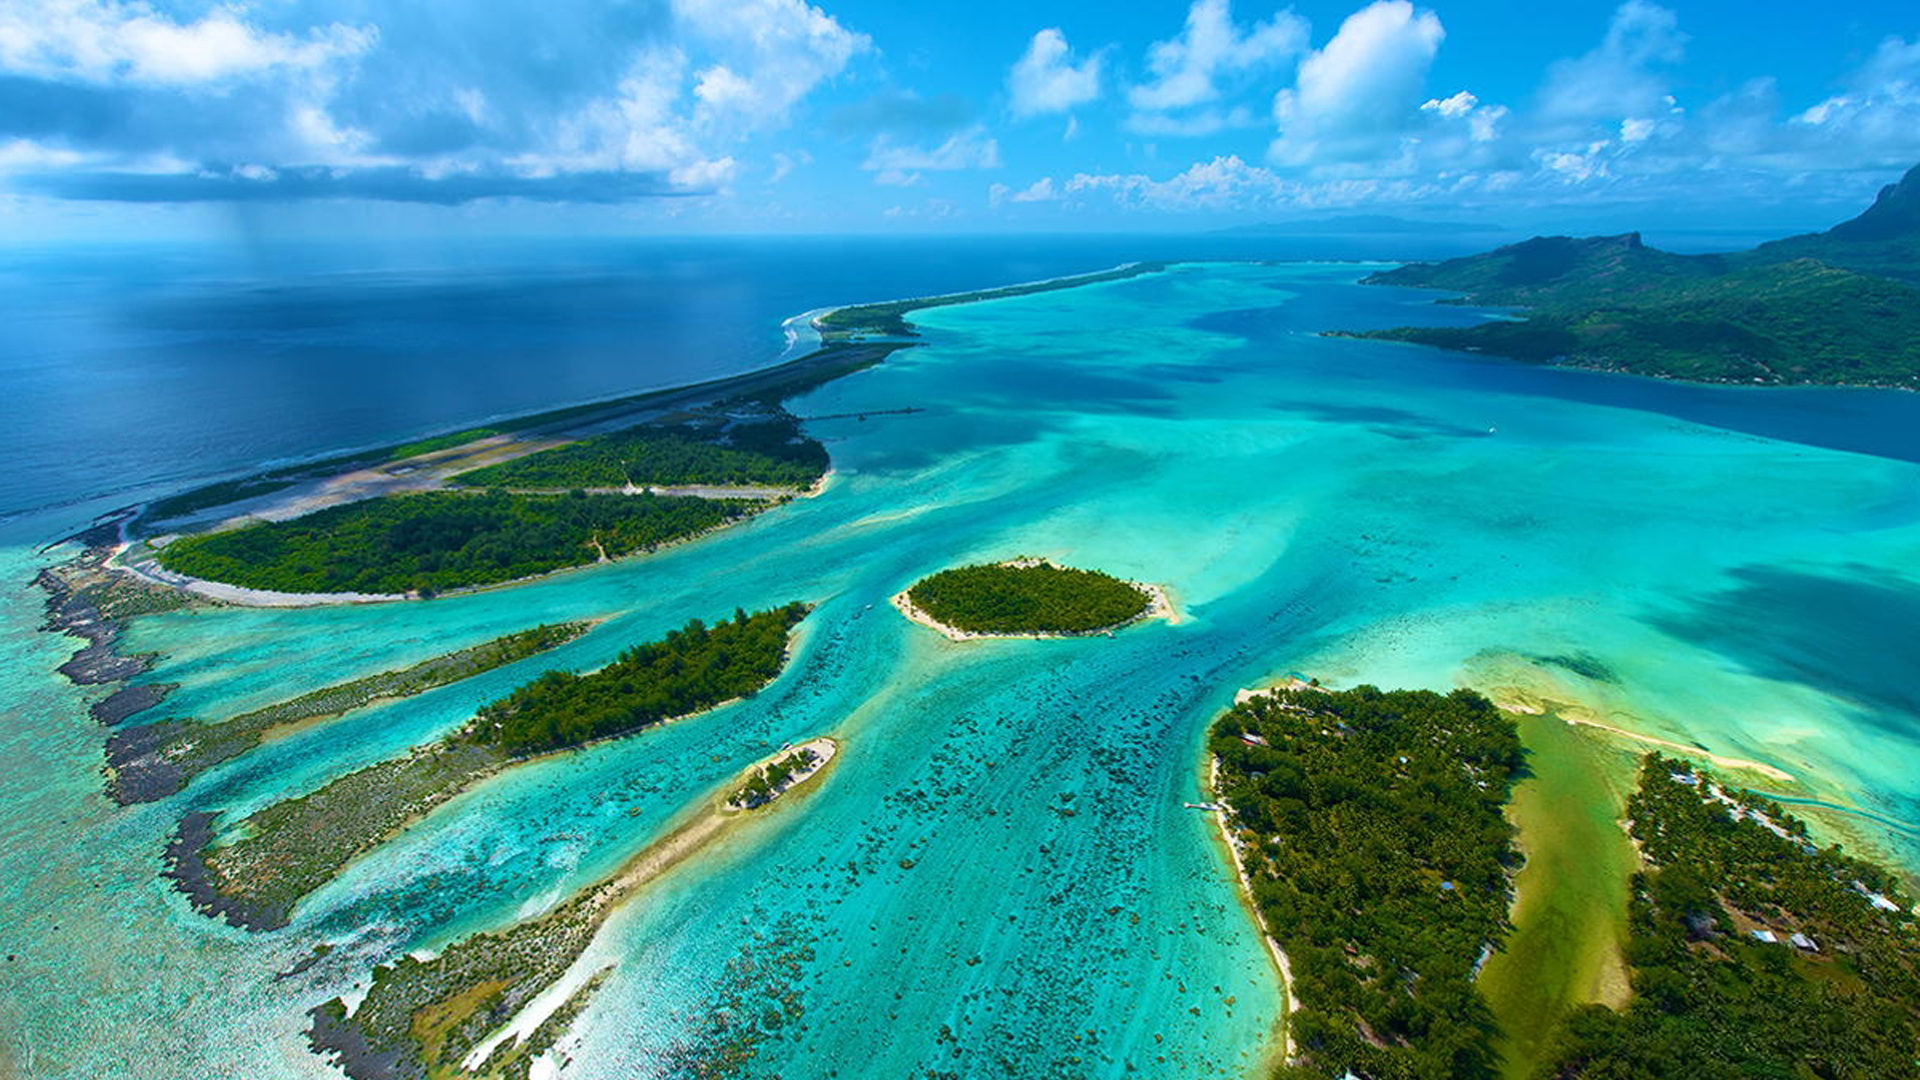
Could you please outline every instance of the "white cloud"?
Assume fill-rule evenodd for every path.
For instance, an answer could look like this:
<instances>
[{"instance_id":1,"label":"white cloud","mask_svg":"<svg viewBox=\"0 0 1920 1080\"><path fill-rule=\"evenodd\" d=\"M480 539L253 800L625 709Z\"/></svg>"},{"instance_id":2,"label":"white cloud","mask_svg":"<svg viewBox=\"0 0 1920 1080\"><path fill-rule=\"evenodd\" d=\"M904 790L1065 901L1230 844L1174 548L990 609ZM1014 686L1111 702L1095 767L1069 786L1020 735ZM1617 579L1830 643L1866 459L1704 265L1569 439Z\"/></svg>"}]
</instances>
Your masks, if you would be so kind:
<instances>
[{"instance_id":1,"label":"white cloud","mask_svg":"<svg viewBox=\"0 0 1920 1080\"><path fill-rule=\"evenodd\" d=\"M30 139L19 138L0 144L0 173L66 167L78 164L86 160L86 156L70 149L46 146Z\"/></svg>"},{"instance_id":2,"label":"white cloud","mask_svg":"<svg viewBox=\"0 0 1920 1080\"><path fill-rule=\"evenodd\" d=\"M991 184L988 190L990 206L997 207L1008 201L1016 203L1037 203L1057 201L1062 198L1062 193L1051 176L1041 178L1025 188L1017 190L1000 183Z\"/></svg>"},{"instance_id":3,"label":"white cloud","mask_svg":"<svg viewBox=\"0 0 1920 1080\"><path fill-rule=\"evenodd\" d=\"M379 38L373 29L334 23L313 28L303 35L264 32L244 22L244 8L216 8L195 22L179 22L154 12L145 4L97 0L10 0L0 4L0 70L45 79L111 84L187 86L215 82L276 70L310 70L366 52Z\"/></svg>"},{"instance_id":4,"label":"white cloud","mask_svg":"<svg viewBox=\"0 0 1920 1080\"><path fill-rule=\"evenodd\" d=\"M1379 0L1348 17L1332 40L1301 62L1295 86L1277 93L1272 110L1281 134L1268 153L1273 161L1292 165L1339 164L1379 156L1399 147L1399 135L1408 130L1417 118L1427 73L1446 33L1438 17L1403 0ZM1457 96L1440 110L1471 108Z\"/></svg>"},{"instance_id":5,"label":"white cloud","mask_svg":"<svg viewBox=\"0 0 1920 1080\"><path fill-rule=\"evenodd\" d=\"M165 10L159 0L0 0L0 74L30 84L83 84L111 98L113 122L64 130L44 144L70 147L79 158L44 158L36 189L58 192L68 171L83 197L139 198L140 185L126 179L158 161L176 161L173 179L148 185L160 198L218 197L236 181L309 193L334 187L450 202L506 191L539 197L545 180L560 198L595 197L593 192L711 191L725 188L737 173L736 150L754 133L784 125L801 100L838 75L873 43L805 0L666 0L634 5L551 5L542 0L503 0L483 13L446 4L364 5L348 0L289 2L195 0ZM378 20L378 25L331 21L315 12L339 11ZM193 190L182 178L222 180Z\"/></svg>"},{"instance_id":6,"label":"white cloud","mask_svg":"<svg viewBox=\"0 0 1920 1080\"><path fill-rule=\"evenodd\" d=\"M1307 21L1287 10L1243 30L1233 22L1229 0L1193 0L1181 36L1154 44L1147 55L1152 81L1131 88L1127 97L1134 110L1151 113L1203 105L1221 98L1221 79L1272 66L1299 53L1307 41Z\"/></svg>"},{"instance_id":7,"label":"white cloud","mask_svg":"<svg viewBox=\"0 0 1920 1080\"><path fill-rule=\"evenodd\" d=\"M1849 146L1852 157L1893 163L1920 157L1920 37L1910 41L1893 36L1883 41L1872 56L1846 79L1846 91L1823 100L1794 116L1789 127L1821 144Z\"/></svg>"},{"instance_id":8,"label":"white cloud","mask_svg":"<svg viewBox=\"0 0 1920 1080\"><path fill-rule=\"evenodd\" d=\"M673 168L668 174L669 181L676 186L691 190L711 190L723 188L730 183L736 172L736 161L730 156L717 159L690 162Z\"/></svg>"},{"instance_id":9,"label":"white cloud","mask_svg":"<svg viewBox=\"0 0 1920 1080\"><path fill-rule=\"evenodd\" d=\"M1469 141L1479 145L1492 142L1500 137L1500 125L1511 112L1506 106L1482 106L1477 96L1466 90L1443 99L1431 99L1420 106L1420 112L1443 122L1466 123Z\"/></svg>"},{"instance_id":10,"label":"white cloud","mask_svg":"<svg viewBox=\"0 0 1920 1080\"><path fill-rule=\"evenodd\" d=\"M793 172L799 162L804 161L811 162L811 157L803 151L795 155L777 152L771 155L772 167L768 179L768 183L777 183L784 179Z\"/></svg>"},{"instance_id":11,"label":"white cloud","mask_svg":"<svg viewBox=\"0 0 1920 1080\"><path fill-rule=\"evenodd\" d=\"M1057 28L1048 28L1035 33L1026 51L1010 70L1008 81L1012 112L1018 117L1064 112L1098 98L1100 94L1102 56L1097 53L1076 65L1064 34Z\"/></svg>"},{"instance_id":12,"label":"white cloud","mask_svg":"<svg viewBox=\"0 0 1920 1080\"><path fill-rule=\"evenodd\" d=\"M823 82L839 74L855 56L872 49L871 38L844 28L835 18L801 0L673 0L674 12L691 37L725 59L700 71L695 92L703 118L755 129L783 124L792 106Z\"/></svg>"},{"instance_id":13,"label":"white cloud","mask_svg":"<svg viewBox=\"0 0 1920 1080\"><path fill-rule=\"evenodd\" d=\"M885 135L876 138L861 169L876 173L876 182L893 186L909 186L920 181L922 171L951 171L998 168L1001 163L997 141L987 135L984 127L977 125L951 136L937 146L930 148L898 144Z\"/></svg>"},{"instance_id":14,"label":"white cloud","mask_svg":"<svg viewBox=\"0 0 1920 1080\"><path fill-rule=\"evenodd\" d=\"M1143 174L1077 174L1065 184L1065 192L1070 195L1106 194L1123 207L1179 211L1239 209L1271 202L1293 186L1267 168L1249 165L1235 154L1196 164L1165 180L1157 181Z\"/></svg>"},{"instance_id":15,"label":"white cloud","mask_svg":"<svg viewBox=\"0 0 1920 1080\"><path fill-rule=\"evenodd\" d=\"M1609 175L1608 153L1611 144L1603 140L1594 142L1577 151L1551 150L1544 149L1535 151L1533 158L1547 176L1567 184L1583 184Z\"/></svg>"},{"instance_id":16,"label":"white cloud","mask_svg":"<svg viewBox=\"0 0 1920 1080\"><path fill-rule=\"evenodd\" d=\"M1613 15L1602 43L1583 56L1558 61L1551 66L1540 97L1540 115L1549 121L1615 121L1628 118L1651 118L1670 111L1668 83L1658 68L1680 61L1688 37L1679 31L1675 13L1645 0L1627 0Z\"/></svg>"},{"instance_id":17,"label":"white cloud","mask_svg":"<svg viewBox=\"0 0 1920 1080\"><path fill-rule=\"evenodd\" d=\"M1478 97L1467 91L1461 91L1448 98L1430 100L1421 106L1422 112L1432 112L1449 119L1459 119L1469 115L1474 111L1479 102Z\"/></svg>"}]
</instances>

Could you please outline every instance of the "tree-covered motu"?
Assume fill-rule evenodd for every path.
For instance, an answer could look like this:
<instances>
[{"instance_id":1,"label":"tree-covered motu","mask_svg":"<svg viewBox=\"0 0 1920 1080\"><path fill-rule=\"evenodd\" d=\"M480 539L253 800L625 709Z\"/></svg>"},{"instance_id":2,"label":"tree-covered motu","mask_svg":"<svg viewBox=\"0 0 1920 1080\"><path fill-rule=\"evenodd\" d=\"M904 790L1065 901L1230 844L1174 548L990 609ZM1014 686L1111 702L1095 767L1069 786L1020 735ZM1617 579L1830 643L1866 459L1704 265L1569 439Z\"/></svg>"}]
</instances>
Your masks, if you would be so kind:
<instances>
[{"instance_id":1,"label":"tree-covered motu","mask_svg":"<svg viewBox=\"0 0 1920 1080\"><path fill-rule=\"evenodd\" d=\"M795 603L753 614L738 610L732 619L709 626L697 619L657 641L633 647L601 669L584 675L552 670L480 710L469 732L472 740L519 756L576 746L753 693L780 672L785 659L789 632L809 611L807 604Z\"/></svg>"},{"instance_id":2,"label":"tree-covered motu","mask_svg":"<svg viewBox=\"0 0 1920 1080\"><path fill-rule=\"evenodd\" d=\"M1751 1078L1866 1080L1920 1076L1920 925L1897 877L1881 867L1811 842L1804 825L1770 800L1725 787L1708 771L1656 754L1647 757L1627 813L1645 865L1635 876L1630 904L1628 960L1634 1000L1622 1012L1591 1005L1572 1016L1556 1053L1540 1076L1560 1080L1743 1080Z\"/></svg>"},{"instance_id":3,"label":"tree-covered motu","mask_svg":"<svg viewBox=\"0 0 1920 1080\"><path fill-rule=\"evenodd\" d=\"M941 571L915 584L908 592L910 603L940 623L963 631L992 634L1085 633L1117 626L1145 614L1152 601L1142 588L1102 572L1024 562L970 565Z\"/></svg>"},{"instance_id":4,"label":"tree-covered motu","mask_svg":"<svg viewBox=\"0 0 1920 1080\"><path fill-rule=\"evenodd\" d=\"M331 507L298 518L179 538L161 549L158 559L166 569L190 576L252 588L290 592L427 593L504 582L649 549L717 527L763 507L761 502L650 495L528 495L495 491L479 494L436 492L378 498Z\"/></svg>"},{"instance_id":5,"label":"tree-covered motu","mask_svg":"<svg viewBox=\"0 0 1920 1080\"><path fill-rule=\"evenodd\" d=\"M480 710L474 720L428 745L336 778L314 791L255 810L247 819L240 840L205 851L204 866L220 900L204 907L225 912L238 924L266 930L284 925L298 901L336 876L349 863L403 831L433 809L488 777L533 757L623 735L753 694L778 675L786 662L789 633L809 609L796 603L752 614L737 610L732 618L709 626L697 619L655 641L633 647L602 668L582 675L550 671Z\"/></svg>"},{"instance_id":6,"label":"tree-covered motu","mask_svg":"<svg viewBox=\"0 0 1920 1080\"><path fill-rule=\"evenodd\" d=\"M1479 963L1504 940L1517 856L1503 810L1523 756L1515 725L1486 699L1471 692L1383 691L1365 685L1352 690L1282 689L1240 702L1213 724L1209 745L1217 767L1216 788L1242 856L1256 906L1291 964L1298 1010L1288 1016L1297 1055L1276 1076L1334 1080L1350 1071L1373 1080L1478 1080L1499 1075L1495 1019L1474 984Z\"/></svg>"},{"instance_id":7,"label":"tree-covered motu","mask_svg":"<svg viewBox=\"0 0 1920 1080\"><path fill-rule=\"evenodd\" d=\"M800 432L797 419L783 412L762 419L728 424L712 422L671 425L643 424L457 475L453 482L462 486L557 490L682 485L756 485L803 488L820 479L830 464L825 447Z\"/></svg>"},{"instance_id":8,"label":"tree-covered motu","mask_svg":"<svg viewBox=\"0 0 1920 1080\"><path fill-rule=\"evenodd\" d=\"M753 771L747 780L728 800L732 805L748 809L756 808L769 802L784 792L796 774L812 769L819 758L813 750L803 747Z\"/></svg>"}]
</instances>

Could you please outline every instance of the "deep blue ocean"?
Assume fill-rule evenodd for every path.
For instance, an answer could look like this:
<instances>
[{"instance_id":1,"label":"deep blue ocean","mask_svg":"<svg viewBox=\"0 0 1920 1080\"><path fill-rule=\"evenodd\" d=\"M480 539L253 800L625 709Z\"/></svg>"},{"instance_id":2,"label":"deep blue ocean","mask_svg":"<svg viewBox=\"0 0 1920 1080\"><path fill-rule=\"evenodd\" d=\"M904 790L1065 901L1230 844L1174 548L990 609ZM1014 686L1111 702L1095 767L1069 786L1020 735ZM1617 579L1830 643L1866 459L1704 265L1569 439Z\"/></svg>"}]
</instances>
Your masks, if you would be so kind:
<instances>
[{"instance_id":1,"label":"deep blue ocean","mask_svg":"<svg viewBox=\"0 0 1920 1080\"><path fill-rule=\"evenodd\" d=\"M1432 258L1478 250L1510 236L1199 237L677 238L247 242L214 237L202 243L96 245L51 251L0 250L0 398L9 421L0 427L0 523L41 510L122 502L275 462L394 442L482 421L731 374L771 363L783 348L782 320L810 309L850 302L966 290L1094 270L1133 260L1383 259ZM1682 237L1674 246L1736 246L1752 238Z\"/></svg>"}]
</instances>

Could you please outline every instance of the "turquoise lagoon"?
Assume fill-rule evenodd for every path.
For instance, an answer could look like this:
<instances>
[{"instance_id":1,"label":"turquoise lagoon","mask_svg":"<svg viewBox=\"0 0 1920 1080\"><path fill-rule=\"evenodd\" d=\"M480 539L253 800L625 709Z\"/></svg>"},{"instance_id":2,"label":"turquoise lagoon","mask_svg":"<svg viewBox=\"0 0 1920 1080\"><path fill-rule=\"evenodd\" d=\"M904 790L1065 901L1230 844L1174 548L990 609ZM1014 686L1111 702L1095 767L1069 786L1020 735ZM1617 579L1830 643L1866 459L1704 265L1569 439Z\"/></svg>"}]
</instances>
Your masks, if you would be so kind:
<instances>
[{"instance_id":1,"label":"turquoise lagoon","mask_svg":"<svg viewBox=\"0 0 1920 1080\"><path fill-rule=\"evenodd\" d=\"M568 1078L690 1076L722 1042L752 1043L751 1077L1248 1076L1269 1055L1283 1003L1206 816L1181 805L1200 798L1202 733L1237 690L1300 671L1336 685L1473 686L1790 774L1776 789L1809 801L1826 833L1920 869L1920 700L1910 678L1920 655L1920 397L1882 392L1716 389L1512 365L1404 346L1317 337L1326 328L1481 318L1410 292L1361 288L1353 265L1201 264L1126 282L931 311L919 317L929 343L794 403L803 415L923 407L913 415L816 422L837 464L829 490L695 545L518 587L417 605L175 614L136 622L128 645L165 654L149 678L183 685L152 717L218 717L552 619L611 615L594 633L540 660L357 714L262 748L160 804L116 810L99 794L100 729L84 716L84 694L50 674L71 643L36 633L39 597L24 584L46 557L6 553L0 777L0 964L0 1067L44 1077L336 1076L304 1047L305 1009L364 987L371 964L538 912L618 867L696 800L784 742L834 734L846 754L813 796L772 813L643 891L609 922L580 969L615 969L563 1048ZM238 815L435 737L543 666L590 667L685 620L798 599L816 603L789 671L753 700L499 778L457 800L311 898L285 931L253 936L199 916L158 877L161 847L183 811L213 807ZM897 616L887 598L941 566L1034 554L1170 586L1182 618L1092 640L952 643ZM298 974L278 978L324 942L333 951Z\"/></svg>"}]
</instances>

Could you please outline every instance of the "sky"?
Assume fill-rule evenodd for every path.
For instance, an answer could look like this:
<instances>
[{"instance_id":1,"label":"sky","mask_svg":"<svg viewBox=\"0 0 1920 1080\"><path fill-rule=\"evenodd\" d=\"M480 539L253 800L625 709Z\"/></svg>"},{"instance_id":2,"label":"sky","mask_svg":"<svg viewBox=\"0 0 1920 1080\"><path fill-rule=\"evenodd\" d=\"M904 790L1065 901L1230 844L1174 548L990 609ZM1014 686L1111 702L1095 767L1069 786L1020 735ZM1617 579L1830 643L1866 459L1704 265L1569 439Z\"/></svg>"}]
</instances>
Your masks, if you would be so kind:
<instances>
[{"instance_id":1,"label":"sky","mask_svg":"<svg viewBox=\"0 0 1920 1080\"><path fill-rule=\"evenodd\" d=\"M232 219L336 236L455 228L499 232L725 233L1175 231L1364 214L1535 227L1819 227L1852 214L1920 158L1920 4L1897 2L1474 0L1264 3L1259 0L607 0L255 0L0 0L0 241L186 234Z\"/></svg>"}]
</instances>

